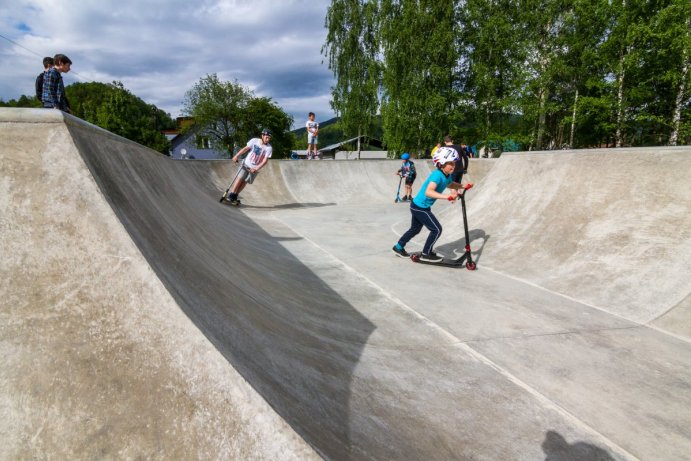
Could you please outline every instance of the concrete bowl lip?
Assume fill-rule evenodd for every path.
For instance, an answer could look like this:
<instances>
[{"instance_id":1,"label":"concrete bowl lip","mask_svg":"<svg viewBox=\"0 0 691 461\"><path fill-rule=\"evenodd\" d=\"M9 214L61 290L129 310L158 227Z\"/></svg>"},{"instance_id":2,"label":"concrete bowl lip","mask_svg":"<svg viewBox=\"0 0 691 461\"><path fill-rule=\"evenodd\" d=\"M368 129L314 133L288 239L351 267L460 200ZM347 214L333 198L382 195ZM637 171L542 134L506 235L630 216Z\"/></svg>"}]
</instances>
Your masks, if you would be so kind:
<instances>
[{"instance_id":1,"label":"concrete bowl lip","mask_svg":"<svg viewBox=\"0 0 691 461\"><path fill-rule=\"evenodd\" d=\"M62 123L66 120L65 113L56 109L34 108L0 108L0 122L33 123Z\"/></svg>"},{"instance_id":2,"label":"concrete bowl lip","mask_svg":"<svg viewBox=\"0 0 691 461\"><path fill-rule=\"evenodd\" d=\"M103 135L139 146L141 145L84 120L72 115L56 109L38 108L0 108L0 123L46 123L65 124L75 126L79 126L96 132L100 135Z\"/></svg>"}]
</instances>

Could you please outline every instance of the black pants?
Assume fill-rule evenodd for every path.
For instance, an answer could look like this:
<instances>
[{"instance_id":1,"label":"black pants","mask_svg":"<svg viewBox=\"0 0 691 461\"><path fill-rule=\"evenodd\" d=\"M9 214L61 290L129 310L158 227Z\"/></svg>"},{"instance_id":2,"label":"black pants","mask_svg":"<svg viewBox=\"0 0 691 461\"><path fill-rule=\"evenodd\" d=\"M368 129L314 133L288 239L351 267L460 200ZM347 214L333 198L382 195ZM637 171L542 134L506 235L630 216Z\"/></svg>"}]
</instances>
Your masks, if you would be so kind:
<instances>
[{"instance_id":1,"label":"black pants","mask_svg":"<svg viewBox=\"0 0 691 461\"><path fill-rule=\"evenodd\" d=\"M404 248L406 244L421 231L423 226L427 228L430 232L423 248L422 253L427 254L431 253L434 245L442 233L442 226L431 211L431 208L422 208L411 202L410 208L412 216L410 229L403 234L397 243Z\"/></svg>"}]
</instances>

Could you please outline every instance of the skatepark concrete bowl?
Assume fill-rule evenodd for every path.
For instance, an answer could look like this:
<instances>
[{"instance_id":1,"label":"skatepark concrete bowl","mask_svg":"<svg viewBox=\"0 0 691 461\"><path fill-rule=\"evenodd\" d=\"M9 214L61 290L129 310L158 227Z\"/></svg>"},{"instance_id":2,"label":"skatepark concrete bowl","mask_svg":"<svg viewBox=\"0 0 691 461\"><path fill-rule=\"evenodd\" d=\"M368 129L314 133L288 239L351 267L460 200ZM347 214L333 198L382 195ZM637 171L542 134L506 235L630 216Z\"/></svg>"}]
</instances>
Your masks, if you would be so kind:
<instances>
[{"instance_id":1,"label":"skatepark concrete bowl","mask_svg":"<svg viewBox=\"0 0 691 461\"><path fill-rule=\"evenodd\" d=\"M469 167L468 220L476 271L420 265L395 256L390 249L411 221L407 203L394 203L399 161L272 161L244 191L239 209L218 202L237 166L229 161L175 161L57 110L0 109L0 229L1 233L0 370L0 459L190 459L563 460L686 459L691 451L691 193L691 147L512 153L496 159L474 159ZM449 257L464 251L460 205L438 201L434 209L445 229L435 249ZM419 186L432 168L426 160L417 160ZM426 235L424 230L407 248L418 251Z\"/></svg>"}]
</instances>

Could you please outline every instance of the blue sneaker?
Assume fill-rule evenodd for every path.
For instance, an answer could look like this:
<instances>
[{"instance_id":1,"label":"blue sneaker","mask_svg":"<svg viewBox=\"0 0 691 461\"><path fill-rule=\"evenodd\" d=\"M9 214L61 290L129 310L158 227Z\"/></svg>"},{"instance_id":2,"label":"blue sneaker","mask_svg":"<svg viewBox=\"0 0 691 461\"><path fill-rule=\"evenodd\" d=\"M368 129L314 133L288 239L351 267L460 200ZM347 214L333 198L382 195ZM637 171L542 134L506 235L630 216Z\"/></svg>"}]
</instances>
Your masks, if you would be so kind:
<instances>
[{"instance_id":1,"label":"blue sneaker","mask_svg":"<svg viewBox=\"0 0 691 461\"><path fill-rule=\"evenodd\" d=\"M397 256L406 258L410 256L409 253L407 253L403 247L399 247L401 246L397 244L391 249L396 253Z\"/></svg>"}]
</instances>

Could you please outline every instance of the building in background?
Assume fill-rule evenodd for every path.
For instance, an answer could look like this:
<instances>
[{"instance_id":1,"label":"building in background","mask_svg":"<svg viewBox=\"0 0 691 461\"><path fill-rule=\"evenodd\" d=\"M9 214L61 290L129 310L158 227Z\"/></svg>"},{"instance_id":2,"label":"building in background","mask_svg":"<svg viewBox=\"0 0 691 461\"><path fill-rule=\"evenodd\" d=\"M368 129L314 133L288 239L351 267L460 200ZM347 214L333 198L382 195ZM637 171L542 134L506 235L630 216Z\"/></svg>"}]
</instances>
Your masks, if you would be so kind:
<instances>
[{"instance_id":1,"label":"building in background","mask_svg":"<svg viewBox=\"0 0 691 461\"><path fill-rule=\"evenodd\" d=\"M229 152L214 150L211 145L210 138L206 136L203 129L199 127L192 127L194 120L190 117L178 117L176 120L178 128L175 130L165 130L163 133L171 143L170 157L174 159L183 160L189 159L208 160L227 159L231 156Z\"/></svg>"},{"instance_id":2,"label":"building in background","mask_svg":"<svg viewBox=\"0 0 691 461\"><path fill-rule=\"evenodd\" d=\"M388 151L384 149L383 143L377 139L361 136L339 142L319 149L320 157L324 159L349 160L364 159L386 159L388 156ZM356 150L358 145L361 150Z\"/></svg>"}]
</instances>

